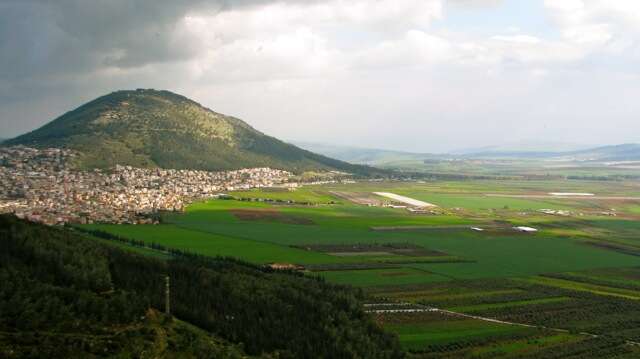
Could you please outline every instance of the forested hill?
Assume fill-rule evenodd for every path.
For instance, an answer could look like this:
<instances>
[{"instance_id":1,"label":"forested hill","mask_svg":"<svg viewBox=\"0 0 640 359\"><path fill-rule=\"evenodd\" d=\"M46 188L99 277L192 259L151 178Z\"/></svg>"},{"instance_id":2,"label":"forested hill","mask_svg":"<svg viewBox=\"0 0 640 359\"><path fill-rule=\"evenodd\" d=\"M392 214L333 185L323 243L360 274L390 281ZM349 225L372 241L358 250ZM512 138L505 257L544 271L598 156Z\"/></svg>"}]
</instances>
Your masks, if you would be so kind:
<instances>
[{"instance_id":1,"label":"forested hill","mask_svg":"<svg viewBox=\"0 0 640 359\"><path fill-rule=\"evenodd\" d=\"M364 175L369 175L382 172L369 167L351 164L310 152L261 133L239 119L214 112L183 96L167 91L138 89L133 91L119 91L103 96L61 116L37 130L7 141L3 145L23 145L35 147L64 147L77 150L82 153L79 164L85 167L110 167L117 164L141 167L156 167L182 169L220 170L254 167L270 167L290 170L297 173L310 170L335 170Z\"/></svg>"},{"instance_id":2,"label":"forested hill","mask_svg":"<svg viewBox=\"0 0 640 359\"><path fill-rule=\"evenodd\" d=\"M0 358L81 358L104 357L145 358L238 358L250 355L270 358L402 358L396 338L382 332L361 309L361 293L348 288L331 285L317 279L279 272L270 272L254 266L227 259L188 257L169 259L150 257L117 248L67 229L52 228L19 220L12 216L0 215ZM173 320L159 312L164 304L164 277L170 275Z\"/></svg>"}]
</instances>

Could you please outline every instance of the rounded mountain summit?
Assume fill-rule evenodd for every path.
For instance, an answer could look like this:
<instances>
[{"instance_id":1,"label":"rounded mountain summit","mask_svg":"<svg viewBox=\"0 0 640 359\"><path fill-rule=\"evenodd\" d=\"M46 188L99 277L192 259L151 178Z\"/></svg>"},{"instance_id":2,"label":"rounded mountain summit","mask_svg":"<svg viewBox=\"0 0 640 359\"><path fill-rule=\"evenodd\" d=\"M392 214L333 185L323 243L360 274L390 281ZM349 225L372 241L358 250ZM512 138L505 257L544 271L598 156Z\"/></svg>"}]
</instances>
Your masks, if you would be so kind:
<instances>
[{"instance_id":1,"label":"rounded mountain summit","mask_svg":"<svg viewBox=\"0 0 640 359\"><path fill-rule=\"evenodd\" d=\"M183 96L165 90L140 89L117 91L98 98L62 115L39 129L4 142L4 146L19 145L41 148L53 147L73 149L81 153L78 165L83 168L107 168L118 164L139 167L155 167L181 169L226 170L254 167L269 167L289 170L297 173L313 170L337 170L362 175L370 175L380 171L369 167L351 164L304 150L259 132L240 119L217 113Z\"/></svg>"}]
</instances>

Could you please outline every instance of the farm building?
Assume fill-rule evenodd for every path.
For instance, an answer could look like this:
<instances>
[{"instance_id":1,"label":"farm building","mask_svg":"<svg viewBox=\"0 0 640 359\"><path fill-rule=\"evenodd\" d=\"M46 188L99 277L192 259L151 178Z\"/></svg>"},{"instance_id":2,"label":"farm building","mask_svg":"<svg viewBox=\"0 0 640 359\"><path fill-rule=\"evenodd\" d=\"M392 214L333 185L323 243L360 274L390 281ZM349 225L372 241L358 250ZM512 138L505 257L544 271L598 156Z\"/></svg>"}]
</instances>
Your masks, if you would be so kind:
<instances>
[{"instance_id":1,"label":"farm building","mask_svg":"<svg viewBox=\"0 0 640 359\"><path fill-rule=\"evenodd\" d=\"M409 212L419 214L429 214L433 212L420 208L417 208L409 207L410 208L406 208Z\"/></svg>"},{"instance_id":2,"label":"farm building","mask_svg":"<svg viewBox=\"0 0 640 359\"><path fill-rule=\"evenodd\" d=\"M389 204L385 206L385 207L397 209L406 209L407 207L408 206L400 205Z\"/></svg>"},{"instance_id":3,"label":"farm building","mask_svg":"<svg viewBox=\"0 0 640 359\"><path fill-rule=\"evenodd\" d=\"M514 227L513 229L519 232L528 233L534 233L538 232L538 229L530 227L522 226L517 226L519 227Z\"/></svg>"},{"instance_id":4,"label":"farm building","mask_svg":"<svg viewBox=\"0 0 640 359\"><path fill-rule=\"evenodd\" d=\"M266 266L268 267L275 270L288 270L301 271L305 269L303 266L294 264L286 263L271 263Z\"/></svg>"}]
</instances>

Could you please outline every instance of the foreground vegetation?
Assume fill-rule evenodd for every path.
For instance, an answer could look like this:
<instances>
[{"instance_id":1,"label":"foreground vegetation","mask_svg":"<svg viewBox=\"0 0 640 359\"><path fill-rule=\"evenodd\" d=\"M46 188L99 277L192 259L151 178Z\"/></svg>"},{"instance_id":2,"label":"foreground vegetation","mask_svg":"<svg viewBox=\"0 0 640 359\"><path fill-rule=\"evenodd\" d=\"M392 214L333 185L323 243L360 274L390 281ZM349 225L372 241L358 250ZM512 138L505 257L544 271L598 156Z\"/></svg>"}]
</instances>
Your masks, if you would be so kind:
<instances>
[{"instance_id":1,"label":"foreground vegetation","mask_svg":"<svg viewBox=\"0 0 640 359\"><path fill-rule=\"evenodd\" d=\"M82 358L104 356L133 357L223 357L234 358L249 355L284 358L394 358L402 355L393 336L383 333L361 309L362 293L298 275L271 271L233 260L189 255L174 256L167 260L123 250L63 229L56 229L20 221L8 216L0 216L0 313L0 356L10 358L75 357ZM174 319L156 311L164 305L164 279L167 274L171 279L171 300Z\"/></svg>"}]
</instances>

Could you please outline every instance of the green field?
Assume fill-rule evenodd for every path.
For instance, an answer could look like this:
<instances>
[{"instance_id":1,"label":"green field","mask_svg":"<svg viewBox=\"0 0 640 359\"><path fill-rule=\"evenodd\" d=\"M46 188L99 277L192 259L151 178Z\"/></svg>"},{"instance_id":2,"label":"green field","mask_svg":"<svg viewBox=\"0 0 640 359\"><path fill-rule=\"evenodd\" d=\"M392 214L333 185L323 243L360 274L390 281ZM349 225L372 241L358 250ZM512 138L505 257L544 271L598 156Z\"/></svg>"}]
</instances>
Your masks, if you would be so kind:
<instances>
[{"instance_id":1,"label":"green field","mask_svg":"<svg viewBox=\"0 0 640 359\"><path fill-rule=\"evenodd\" d=\"M451 308L452 311L470 313L484 311L492 309L500 309L513 307L518 306L525 306L541 304L563 302L571 299L567 297L550 297L552 298L533 299L531 300L513 301L501 303L483 304L455 307Z\"/></svg>"},{"instance_id":2,"label":"green field","mask_svg":"<svg viewBox=\"0 0 640 359\"><path fill-rule=\"evenodd\" d=\"M437 278L464 279L520 276L598 268L636 266L640 265L640 258L585 245L579 239L562 237L542 232L534 235L511 233L496 235L474 232L466 228L454 227L466 223L479 223L452 215L434 216L413 216L399 210L362 207L350 205L318 206L293 206L271 205L263 203L217 200L191 206L186 214L166 216L168 224L157 226L134 226L94 225L88 228L99 229L123 236L207 255L235 256L255 263L286 262L301 264L323 264L392 261L416 273L410 276L413 282L430 282ZM290 247L317 244L348 244L352 243L410 243L472 261L461 263L421 263L420 258L405 257L365 256L341 257ZM282 217L303 218L313 224L290 224L257 219L241 220L230 211L271 211ZM370 227L389 226L452 226L451 229L400 231L373 231ZM348 283L343 275L336 275L339 283ZM358 278L353 284L361 284Z\"/></svg>"},{"instance_id":3,"label":"green field","mask_svg":"<svg viewBox=\"0 0 640 359\"><path fill-rule=\"evenodd\" d=\"M491 323L468 319L462 319L460 320L451 320L429 321L421 323L394 323L386 326L389 330L398 334L402 345L408 349L423 349L426 347L437 344L441 345L459 341L485 340L488 338L494 338L502 336L511 336L515 334L522 334L533 331L529 328L518 327Z\"/></svg>"},{"instance_id":4,"label":"green field","mask_svg":"<svg viewBox=\"0 0 640 359\"><path fill-rule=\"evenodd\" d=\"M230 193L238 200L213 200L191 204L184 213L164 214L162 225L85 225L84 229L105 231L123 237L210 256L232 256L257 264L288 263L305 266L307 275L319 276L330 282L359 287L377 298L416 303L503 320L581 331L599 332L607 329L622 338L640 340L640 330L634 329L628 313L640 313L640 272L640 255L640 220L631 201L608 201L593 199L535 199L488 197L488 193L547 193L552 191L587 192L613 196L633 196L636 188L624 182L616 184L582 181L479 181L437 182L377 182L304 187L293 191L247 191ZM461 357L501 355L524 352L532 348L542 353L556 346L578 350L586 346L598 353L608 342L578 335L543 333L535 329L461 318L444 320L427 316L410 319L389 314L381 324L398 335L405 348L420 351L426 349L452 351ZM365 198L375 191L392 192L439 205L444 209L434 214L413 214L404 209L365 206L332 196L331 191L349 192ZM570 216L554 216L538 213L541 208L569 210ZM521 234L511 228L517 225L533 226L541 231L534 234ZM385 248L413 248L417 254L393 250L385 252ZM610 208L616 208L616 218L599 215ZM470 226L486 228L485 232L471 231ZM605 311L621 311L606 317ZM551 313L568 313L566 318ZM358 248L375 248L371 252Z\"/></svg>"},{"instance_id":5,"label":"green field","mask_svg":"<svg viewBox=\"0 0 640 359\"><path fill-rule=\"evenodd\" d=\"M257 189L245 191L233 191L229 193L237 198L258 198L301 202L320 203L343 202L328 194L319 191L315 191L313 187L305 187L301 188L298 188L294 191L289 191L285 189L279 190L266 191Z\"/></svg>"},{"instance_id":6,"label":"green field","mask_svg":"<svg viewBox=\"0 0 640 359\"><path fill-rule=\"evenodd\" d=\"M305 251L264 242L227 237L196 231L184 229L173 225L147 226L95 225L90 225L85 228L106 231L120 236L144 241L150 243L160 244L165 246L210 256L223 256L236 257L251 262L261 264L273 262L284 262L305 264L338 263L343 262L341 258L329 256L321 253Z\"/></svg>"},{"instance_id":7,"label":"green field","mask_svg":"<svg viewBox=\"0 0 640 359\"><path fill-rule=\"evenodd\" d=\"M587 283L577 282L562 279L541 277L533 277L525 279L525 280L530 283L546 285L554 287L578 291L582 291L605 296L611 296L634 300L640 300L640 291L631 290L606 286Z\"/></svg>"},{"instance_id":8,"label":"green field","mask_svg":"<svg viewBox=\"0 0 640 359\"><path fill-rule=\"evenodd\" d=\"M410 268L400 268L396 269L380 269L358 270L332 271L326 271L318 273L327 280L340 284L347 284L360 287L366 287L390 285L405 285L443 281L447 281L446 277Z\"/></svg>"}]
</instances>

